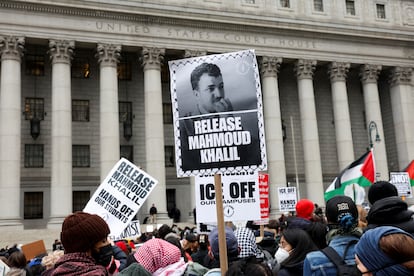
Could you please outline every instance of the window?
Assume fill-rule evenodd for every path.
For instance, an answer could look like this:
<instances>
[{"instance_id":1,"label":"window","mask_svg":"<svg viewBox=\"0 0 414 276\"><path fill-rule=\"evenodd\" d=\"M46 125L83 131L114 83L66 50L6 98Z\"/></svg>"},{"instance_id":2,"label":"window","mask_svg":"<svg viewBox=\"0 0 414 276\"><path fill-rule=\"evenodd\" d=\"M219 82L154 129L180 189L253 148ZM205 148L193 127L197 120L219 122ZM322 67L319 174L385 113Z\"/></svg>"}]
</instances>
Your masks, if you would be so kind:
<instances>
[{"instance_id":1,"label":"window","mask_svg":"<svg viewBox=\"0 0 414 276\"><path fill-rule=\"evenodd\" d=\"M89 120L89 101L87 100L72 100L72 121L88 122Z\"/></svg>"},{"instance_id":2,"label":"window","mask_svg":"<svg viewBox=\"0 0 414 276\"><path fill-rule=\"evenodd\" d=\"M248 4L255 4L255 0L245 0L244 2Z\"/></svg>"},{"instance_id":3,"label":"window","mask_svg":"<svg viewBox=\"0 0 414 276\"><path fill-rule=\"evenodd\" d=\"M290 8L290 0L280 0L280 3L281 7L286 8Z\"/></svg>"},{"instance_id":4,"label":"window","mask_svg":"<svg viewBox=\"0 0 414 276\"><path fill-rule=\"evenodd\" d=\"M90 198L90 191L73 191L72 196L73 194L72 207L72 212L81 211L82 211L88 202Z\"/></svg>"},{"instance_id":5,"label":"window","mask_svg":"<svg viewBox=\"0 0 414 276\"><path fill-rule=\"evenodd\" d=\"M175 161L174 146L166 146L164 147L165 157L165 167L174 167L175 165Z\"/></svg>"},{"instance_id":6,"label":"window","mask_svg":"<svg viewBox=\"0 0 414 276\"><path fill-rule=\"evenodd\" d=\"M72 72L71 73L73 78L90 78L91 74L90 64L88 59L86 58L75 58L73 62L72 63L71 70Z\"/></svg>"},{"instance_id":7,"label":"window","mask_svg":"<svg viewBox=\"0 0 414 276\"><path fill-rule=\"evenodd\" d=\"M170 103L163 103L163 123L166 124L172 124L173 122L172 108L172 104Z\"/></svg>"},{"instance_id":8,"label":"window","mask_svg":"<svg viewBox=\"0 0 414 276\"><path fill-rule=\"evenodd\" d=\"M43 217L43 192L25 192L24 195L24 219L42 219Z\"/></svg>"},{"instance_id":9,"label":"window","mask_svg":"<svg viewBox=\"0 0 414 276\"><path fill-rule=\"evenodd\" d=\"M376 4L376 6L377 18L382 19L386 19L385 6L384 4Z\"/></svg>"},{"instance_id":10,"label":"window","mask_svg":"<svg viewBox=\"0 0 414 276\"><path fill-rule=\"evenodd\" d=\"M88 145L73 145L72 148L72 167L90 167L90 146Z\"/></svg>"},{"instance_id":11,"label":"window","mask_svg":"<svg viewBox=\"0 0 414 276\"><path fill-rule=\"evenodd\" d=\"M355 1L353 0L346 0L346 14L349 15L356 15L355 10Z\"/></svg>"},{"instance_id":12,"label":"window","mask_svg":"<svg viewBox=\"0 0 414 276\"><path fill-rule=\"evenodd\" d=\"M120 157L123 157L127 159L128 160L133 163L133 146L131 145L121 145L120 148Z\"/></svg>"},{"instance_id":13,"label":"window","mask_svg":"<svg viewBox=\"0 0 414 276\"><path fill-rule=\"evenodd\" d=\"M40 120L44 120L44 99L42 98L25 98L25 108L24 112L26 121L27 120L29 120L33 118L36 118Z\"/></svg>"},{"instance_id":14,"label":"window","mask_svg":"<svg viewBox=\"0 0 414 276\"><path fill-rule=\"evenodd\" d=\"M131 64L127 62L120 62L117 67L117 72L119 81L120 80L131 80L132 78L131 68Z\"/></svg>"},{"instance_id":15,"label":"window","mask_svg":"<svg viewBox=\"0 0 414 276\"><path fill-rule=\"evenodd\" d=\"M132 102L125 102L121 101L120 103L119 101L119 122L132 122Z\"/></svg>"},{"instance_id":16,"label":"window","mask_svg":"<svg viewBox=\"0 0 414 276\"><path fill-rule=\"evenodd\" d=\"M25 168L41 168L43 167L43 163L44 149L43 144L25 144L24 163Z\"/></svg>"},{"instance_id":17,"label":"window","mask_svg":"<svg viewBox=\"0 0 414 276\"><path fill-rule=\"evenodd\" d=\"M319 12L323 12L324 8L323 7L323 0L314 0L313 5L314 3L314 10Z\"/></svg>"},{"instance_id":18,"label":"window","mask_svg":"<svg viewBox=\"0 0 414 276\"><path fill-rule=\"evenodd\" d=\"M44 55L25 55L26 72L25 70L26 75L35 76L44 76L45 74L45 59Z\"/></svg>"}]
</instances>

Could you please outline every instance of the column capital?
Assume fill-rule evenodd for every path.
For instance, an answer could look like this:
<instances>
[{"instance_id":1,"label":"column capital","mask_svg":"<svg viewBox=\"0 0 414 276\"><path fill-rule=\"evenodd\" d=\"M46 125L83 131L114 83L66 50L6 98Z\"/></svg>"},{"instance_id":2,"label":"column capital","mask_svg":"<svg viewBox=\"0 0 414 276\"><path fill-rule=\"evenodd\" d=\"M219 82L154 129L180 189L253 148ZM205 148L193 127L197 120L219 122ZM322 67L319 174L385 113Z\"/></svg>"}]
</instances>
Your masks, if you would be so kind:
<instances>
[{"instance_id":1,"label":"column capital","mask_svg":"<svg viewBox=\"0 0 414 276\"><path fill-rule=\"evenodd\" d=\"M50 59L52 60L52 64L57 63L63 63L70 64L73 57L73 51L75 47L75 41L59 40L50 40L49 43L49 49Z\"/></svg>"},{"instance_id":2,"label":"column capital","mask_svg":"<svg viewBox=\"0 0 414 276\"><path fill-rule=\"evenodd\" d=\"M331 82L341 81L345 81L347 77L348 72L350 67L350 63L344 62L336 62L334 61L329 65L328 72L330 76Z\"/></svg>"},{"instance_id":3,"label":"column capital","mask_svg":"<svg viewBox=\"0 0 414 276\"><path fill-rule=\"evenodd\" d=\"M105 66L116 67L120 59L121 55L121 49L122 49L121 45L105 44L98 44L97 47L97 52L96 57L98 58L98 62L101 66Z\"/></svg>"},{"instance_id":4,"label":"column capital","mask_svg":"<svg viewBox=\"0 0 414 276\"><path fill-rule=\"evenodd\" d=\"M409 67L395 67L391 69L391 74L389 78L389 82L391 87L397 85L409 85L411 84L412 76L412 71L413 69Z\"/></svg>"},{"instance_id":5,"label":"column capital","mask_svg":"<svg viewBox=\"0 0 414 276\"><path fill-rule=\"evenodd\" d=\"M20 62L23 55L23 53L25 42L25 38L23 37L9 36L0 36L0 51L1 59L3 60L8 59L12 59L16 60Z\"/></svg>"},{"instance_id":6,"label":"column capital","mask_svg":"<svg viewBox=\"0 0 414 276\"><path fill-rule=\"evenodd\" d=\"M382 67L383 66L379 65L366 64L361 66L359 76L360 74L361 81L364 83L376 83L379 75L382 69Z\"/></svg>"},{"instance_id":7,"label":"column capital","mask_svg":"<svg viewBox=\"0 0 414 276\"><path fill-rule=\"evenodd\" d=\"M274 57L264 56L259 60L260 66L260 70L262 77L273 77L277 78L279 72L280 66L282 62L282 58L278 57Z\"/></svg>"},{"instance_id":8,"label":"column capital","mask_svg":"<svg viewBox=\"0 0 414 276\"><path fill-rule=\"evenodd\" d=\"M163 62L164 61L165 49L161 48L151 47L143 47L142 52L142 65L144 68L144 70L153 69L160 70Z\"/></svg>"},{"instance_id":9,"label":"column capital","mask_svg":"<svg viewBox=\"0 0 414 276\"><path fill-rule=\"evenodd\" d=\"M300 79L311 79L313 78L313 74L316 68L317 61L316 60L312 60L300 59L295 63L294 71L295 70L297 78Z\"/></svg>"},{"instance_id":10,"label":"column capital","mask_svg":"<svg viewBox=\"0 0 414 276\"><path fill-rule=\"evenodd\" d=\"M184 54L184 58L188 58L200 56L204 56L207 55L207 51L203 50L190 50L186 49Z\"/></svg>"}]
</instances>

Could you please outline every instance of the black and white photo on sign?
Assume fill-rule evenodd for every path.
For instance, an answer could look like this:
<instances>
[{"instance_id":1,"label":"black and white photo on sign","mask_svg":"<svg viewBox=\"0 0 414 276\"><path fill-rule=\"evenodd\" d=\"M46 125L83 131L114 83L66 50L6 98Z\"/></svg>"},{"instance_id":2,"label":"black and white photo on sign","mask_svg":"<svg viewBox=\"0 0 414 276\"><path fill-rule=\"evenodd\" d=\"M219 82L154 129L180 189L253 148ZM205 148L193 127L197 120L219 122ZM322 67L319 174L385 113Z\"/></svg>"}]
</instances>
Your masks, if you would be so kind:
<instances>
[{"instance_id":1,"label":"black and white photo on sign","mask_svg":"<svg viewBox=\"0 0 414 276\"><path fill-rule=\"evenodd\" d=\"M223 171L227 169L262 170L266 169L266 159L260 83L256 59L253 49L240 52L206 56L173 61L169 61L171 77L171 93L173 110L176 151L177 176L186 176Z\"/></svg>"}]
</instances>

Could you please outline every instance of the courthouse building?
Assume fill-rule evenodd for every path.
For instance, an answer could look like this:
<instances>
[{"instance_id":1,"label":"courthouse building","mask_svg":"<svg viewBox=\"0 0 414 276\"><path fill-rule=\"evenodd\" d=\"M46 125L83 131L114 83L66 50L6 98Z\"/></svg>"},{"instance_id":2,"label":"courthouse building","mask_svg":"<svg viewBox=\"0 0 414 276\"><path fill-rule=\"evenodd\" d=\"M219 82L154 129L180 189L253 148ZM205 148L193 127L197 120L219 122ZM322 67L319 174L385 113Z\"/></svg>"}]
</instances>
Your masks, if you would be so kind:
<instances>
[{"instance_id":1,"label":"courthouse building","mask_svg":"<svg viewBox=\"0 0 414 276\"><path fill-rule=\"evenodd\" d=\"M82 209L104 177L122 155L160 181L137 217L142 220L148 214L149 208L154 202L162 219L174 204L181 210L181 220L190 221L195 204L193 179L176 177L168 61L189 57L254 49L259 63L262 91L272 215L278 213L277 187L297 186L301 196L323 205L323 192L338 173L373 145L378 179L389 179L389 172L401 171L414 157L414 84L412 74L414 63L414 2L409 0L116 0L1 0L0 5L0 53L1 57L0 104L0 227L49 228L59 227L64 217L73 211Z\"/></svg>"}]
</instances>

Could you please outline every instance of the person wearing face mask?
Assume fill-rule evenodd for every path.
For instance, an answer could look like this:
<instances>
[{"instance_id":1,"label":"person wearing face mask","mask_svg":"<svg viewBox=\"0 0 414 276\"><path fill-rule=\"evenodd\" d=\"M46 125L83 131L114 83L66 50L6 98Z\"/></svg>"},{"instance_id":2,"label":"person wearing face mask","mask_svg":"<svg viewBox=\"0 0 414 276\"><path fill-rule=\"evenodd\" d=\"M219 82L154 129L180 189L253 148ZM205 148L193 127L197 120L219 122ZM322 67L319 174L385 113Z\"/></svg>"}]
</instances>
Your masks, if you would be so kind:
<instances>
[{"instance_id":1,"label":"person wearing face mask","mask_svg":"<svg viewBox=\"0 0 414 276\"><path fill-rule=\"evenodd\" d=\"M61 238L65 253L56 263L54 267L47 271L42 275L50 275L54 276L61 275L83 275L106 276L117 272L117 263L114 258L113 253L113 247L107 237L110 232L108 225L100 216L78 211L66 217L62 225Z\"/></svg>"},{"instance_id":2,"label":"person wearing face mask","mask_svg":"<svg viewBox=\"0 0 414 276\"><path fill-rule=\"evenodd\" d=\"M277 273L278 276L301 275L303 274L303 264L307 253L318 250L317 246L313 242L310 236L306 231L301 229L294 228L292 229L287 229L283 232L280 240L279 247L275 254L275 258L280 265L280 269Z\"/></svg>"}]
</instances>

